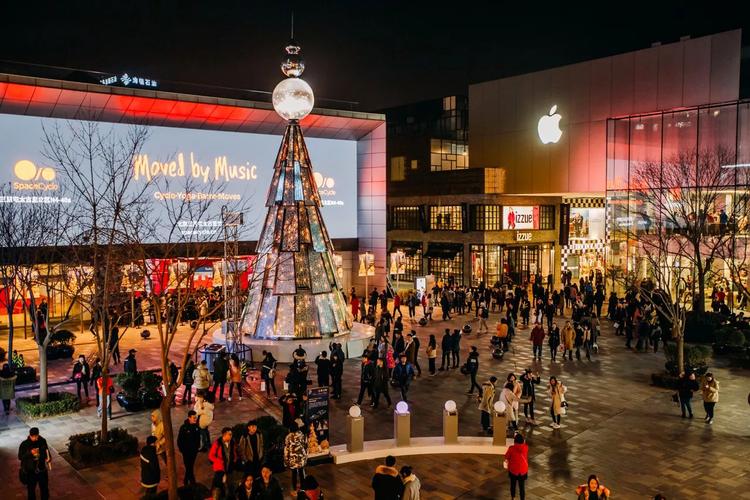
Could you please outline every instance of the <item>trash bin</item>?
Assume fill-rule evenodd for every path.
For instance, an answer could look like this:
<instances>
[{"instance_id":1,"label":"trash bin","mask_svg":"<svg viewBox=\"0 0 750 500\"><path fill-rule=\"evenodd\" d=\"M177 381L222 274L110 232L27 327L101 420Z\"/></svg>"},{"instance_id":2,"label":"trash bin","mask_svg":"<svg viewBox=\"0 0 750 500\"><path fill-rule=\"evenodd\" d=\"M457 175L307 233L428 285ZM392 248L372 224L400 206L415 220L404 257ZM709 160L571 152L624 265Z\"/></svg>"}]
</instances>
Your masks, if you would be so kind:
<instances>
[{"instance_id":1,"label":"trash bin","mask_svg":"<svg viewBox=\"0 0 750 500\"><path fill-rule=\"evenodd\" d=\"M205 360L208 368L209 372L213 373L214 369L213 369L215 358L220 354L226 352L226 347L221 344L214 343L206 345L199 349L199 353L202 355L202 360Z\"/></svg>"}]
</instances>

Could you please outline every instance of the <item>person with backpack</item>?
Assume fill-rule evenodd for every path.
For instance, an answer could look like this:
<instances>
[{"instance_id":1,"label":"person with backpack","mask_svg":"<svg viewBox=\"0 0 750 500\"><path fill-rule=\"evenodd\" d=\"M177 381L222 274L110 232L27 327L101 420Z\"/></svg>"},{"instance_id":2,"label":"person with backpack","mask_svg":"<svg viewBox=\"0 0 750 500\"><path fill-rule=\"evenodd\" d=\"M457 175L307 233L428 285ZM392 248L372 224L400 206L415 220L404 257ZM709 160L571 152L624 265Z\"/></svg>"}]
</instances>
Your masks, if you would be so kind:
<instances>
[{"instance_id":1,"label":"person with backpack","mask_svg":"<svg viewBox=\"0 0 750 500\"><path fill-rule=\"evenodd\" d=\"M403 401L407 401L408 392L410 384L414 377L414 373L413 366L407 361L407 357L405 353L402 353L400 357L400 363L396 365L393 371L393 377L401 391L401 396Z\"/></svg>"},{"instance_id":2,"label":"person with backpack","mask_svg":"<svg viewBox=\"0 0 750 500\"><path fill-rule=\"evenodd\" d=\"M511 499L515 499L516 488L517 484L521 500L525 500L525 483L528 477L528 447L522 434L518 431L514 437L514 444L509 447L504 457L504 466L508 471L510 482L510 491Z\"/></svg>"},{"instance_id":3,"label":"person with backpack","mask_svg":"<svg viewBox=\"0 0 750 500\"><path fill-rule=\"evenodd\" d=\"M197 395L203 394L205 396L211 384L211 375L207 367L206 359L203 359L194 370L192 376Z\"/></svg>"},{"instance_id":4,"label":"person with backpack","mask_svg":"<svg viewBox=\"0 0 750 500\"><path fill-rule=\"evenodd\" d=\"M477 334L485 333L489 331L487 323L487 319L489 318L489 311L483 302L478 313L479 319L479 326Z\"/></svg>"}]
</instances>

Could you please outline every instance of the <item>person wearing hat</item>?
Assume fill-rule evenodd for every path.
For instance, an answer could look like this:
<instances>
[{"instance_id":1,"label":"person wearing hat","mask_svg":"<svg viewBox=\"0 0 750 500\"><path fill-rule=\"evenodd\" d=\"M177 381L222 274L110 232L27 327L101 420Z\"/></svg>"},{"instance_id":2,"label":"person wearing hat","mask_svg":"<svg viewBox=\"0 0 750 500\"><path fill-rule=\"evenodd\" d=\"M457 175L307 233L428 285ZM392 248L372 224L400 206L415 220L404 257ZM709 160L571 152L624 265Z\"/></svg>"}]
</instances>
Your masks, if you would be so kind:
<instances>
[{"instance_id":1,"label":"person wearing hat","mask_svg":"<svg viewBox=\"0 0 750 500\"><path fill-rule=\"evenodd\" d=\"M414 376L413 366L408 362L406 354L402 353L400 357L400 361L393 370L393 378L397 383L400 389L402 398L403 401L407 401L407 397L410 383Z\"/></svg>"},{"instance_id":2,"label":"person wearing hat","mask_svg":"<svg viewBox=\"0 0 750 500\"><path fill-rule=\"evenodd\" d=\"M125 360L123 366L125 373L137 373L137 364L135 355L137 351L134 349L130 349L128 355Z\"/></svg>"}]
</instances>

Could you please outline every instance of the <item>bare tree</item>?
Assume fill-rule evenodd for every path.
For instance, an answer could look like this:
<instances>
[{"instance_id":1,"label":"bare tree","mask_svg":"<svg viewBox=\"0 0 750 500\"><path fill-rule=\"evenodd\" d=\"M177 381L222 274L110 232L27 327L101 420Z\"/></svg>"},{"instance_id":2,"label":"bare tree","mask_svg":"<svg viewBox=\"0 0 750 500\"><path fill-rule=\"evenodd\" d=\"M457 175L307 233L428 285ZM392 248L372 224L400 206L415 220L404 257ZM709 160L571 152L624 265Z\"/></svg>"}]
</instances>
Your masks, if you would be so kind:
<instances>
[{"instance_id":1,"label":"bare tree","mask_svg":"<svg viewBox=\"0 0 750 500\"><path fill-rule=\"evenodd\" d=\"M658 311L672 323L672 336L678 343L678 365L683 369L683 340L686 310L691 308L698 314L705 311L706 286L717 273L715 264L737 232L737 225L733 220L747 208L747 192L734 189L738 183L738 170L732 167L735 162L735 152L718 146L714 149L678 153L661 162L649 161L636 164L631 172L631 237L637 244L635 251L636 276L647 280L634 282L637 289L646 292L645 283L660 293L642 295L649 300L658 299L654 304Z\"/></svg>"},{"instance_id":2,"label":"bare tree","mask_svg":"<svg viewBox=\"0 0 750 500\"><path fill-rule=\"evenodd\" d=\"M102 363L102 387L106 388L110 377L110 362L115 343L110 338L123 313L123 299L120 290L123 266L129 257L127 227L130 221L141 219L144 210L148 210L146 192L147 185L140 186L134 183L131 173L134 158L139 154L148 136L147 128L140 126L129 127L125 133L118 133L114 127L87 121L60 123L44 129L43 155L52 163L60 178L61 190L73 200L68 206L68 218L74 222L66 228L64 243L68 249L68 261L77 271L78 287L91 293L79 295L79 302L91 315L90 330L95 339L98 356ZM106 441L108 428L107 411L102 411L101 438ZM108 396L103 395L103 407Z\"/></svg>"}]
</instances>

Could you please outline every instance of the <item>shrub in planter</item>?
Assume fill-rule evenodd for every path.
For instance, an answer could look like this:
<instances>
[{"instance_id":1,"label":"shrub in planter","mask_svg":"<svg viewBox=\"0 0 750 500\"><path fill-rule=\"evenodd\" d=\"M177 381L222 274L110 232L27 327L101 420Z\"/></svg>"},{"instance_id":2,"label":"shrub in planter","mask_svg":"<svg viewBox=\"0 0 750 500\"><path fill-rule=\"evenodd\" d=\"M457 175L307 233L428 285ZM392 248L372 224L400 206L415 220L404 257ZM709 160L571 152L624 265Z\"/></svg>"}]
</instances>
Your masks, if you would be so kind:
<instances>
[{"instance_id":1,"label":"shrub in planter","mask_svg":"<svg viewBox=\"0 0 750 500\"><path fill-rule=\"evenodd\" d=\"M72 344L76 337L73 333L67 330L59 330L52 333L50 343L47 348L47 356L49 360L58 359L72 358L74 351Z\"/></svg>"},{"instance_id":2,"label":"shrub in planter","mask_svg":"<svg viewBox=\"0 0 750 500\"><path fill-rule=\"evenodd\" d=\"M50 416L76 412L79 410L79 401L76 394L65 392L50 392L46 402L40 404L38 395L28 397L16 398L16 403L17 411L31 418L42 418Z\"/></svg>"},{"instance_id":3,"label":"shrub in planter","mask_svg":"<svg viewBox=\"0 0 750 500\"><path fill-rule=\"evenodd\" d=\"M684 362L686 371L692 371L699 375L703 375L708 369L708 361L711 356L711 347L704 345L697 345L684 343ZM677 364L677 348L676 343L668 342L664 346L664 350L667 361L665 367L668 373L674 376L679 376L679 370Z\"/></svg>"},{"instance_id":4,"label":"shrub in planter","mask_svg":"<svg viewBox=\"0 0 750 500\"><path fill-rule=\"evenodd\" d=\"M711 344L715 342L715 333L720 328L721 324L724 320L723 316L712 312L706 312L702 314L698 314L691 311L686 314L684 337L686 343L704 343Z\"/></svg>"},{"instance_id":5,"label":"shrub in planter","mask_svg":"<svg viewBox=\"0 0 750 500\"><path fill-rule=\"evenodd\" d=\"M115 375L115 380L122 390L117 394L116 399L121 407L130 412L141 411L143 408L143 404L139 394L139 390L141 386L141 372L131 373L126 372Z\"/></svg>"},{"instance_id":6,"label":"shrub in planter","mask_svg":"<svg viewBox=\"0 0 750 500\"><path fill-rule=\"evenodd\" d=\"M150 409L154 409L159 407L164 396L159 392L159 388L162 382L162 378L154 373L149 371L145 371L140 373L141 377L140 386L138 392L139 397L144 408Z\"/></svg>"},{"instance_id":7,"label":"shrub in planter","mask_svg":"<svg viewBox=\"0 0 750 500\"><path fill-rule=\"evenodd\" d=\"M138 439L122 428L114 428L108 431L106 443L101 441L101 431L73 435L69 437L68 450L73 461L80 466L85 466L111 462L138 455Z\"/></svg>"},{"instance_id":8,"label":"shrub in planter","mask_svg":"<svg viewBox=\"0 0 750 500\"><path fill-rule=\"evenodd\" d=\"M33 383L36 382L36 371L34 367L29 366L25 366L16 369L16 373L17 377L16 383L17 385Z\"/></svg>"},{"instance_id":9,"label":"shrub in planter","mask_svg":"<svg viewBox=\"0 0 750 500\"><path fill-rule=\"evenodd\" d=\"M1 346L0 348L0 362L5 362L6 360L6 352Z\"/></svg>"}]
</instances>

